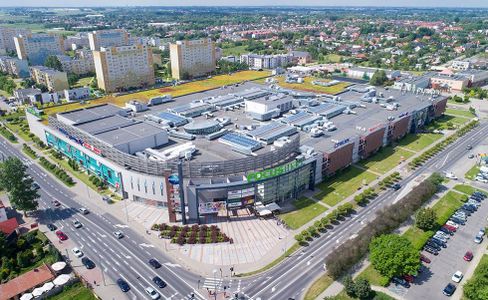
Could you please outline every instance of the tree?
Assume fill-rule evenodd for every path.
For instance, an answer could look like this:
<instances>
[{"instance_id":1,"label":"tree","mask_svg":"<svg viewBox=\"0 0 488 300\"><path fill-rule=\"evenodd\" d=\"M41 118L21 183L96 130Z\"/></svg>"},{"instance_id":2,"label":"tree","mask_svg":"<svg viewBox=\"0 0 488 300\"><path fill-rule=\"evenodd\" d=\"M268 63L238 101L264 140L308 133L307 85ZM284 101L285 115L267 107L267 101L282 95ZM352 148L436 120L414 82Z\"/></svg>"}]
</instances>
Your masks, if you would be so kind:
<instances>
[{"instance_id":1,"label":"tree","mask_svg":"<svg viewBox=\"0 0 488 300\"><path fill-rule=\"evenodd\" d=\"M370 84L376 86L380 86L384 84L384 83L388 81L388 79L384 70L377 70L373 75L370 80Z\"/></svg>"},{"instance_id":2,"label":"tree","mask_svg":"<svg viewBox=\"0 0 488 300\"><path fill-rule=\"evenodd\" d=\"M351 276L346 276L343 281L343 284L346 292L348 296L352 297L356 297L355 288L355 284Z\"/></svg>"},{"instance_id":3,"label":"tree","mask_svg":"<svg viewBox=\"0 0 488 300\"><path fill-rule=\"evenodd\" d=\"M404 237L394 234L385 234L377 237L373 239L369 246L370 250L370 260L375 269L382 275L389 278L402 275L409 274L413 275L416 274L420 266L420 256L418 251L413 246L409 240Z\"/></svg>"},{"instance_id":4,"label":"tree","mask_svg":"<svg viewBox=\"0 0 488 300\"><path fill-rule=\"evenodd\" d=\"M354 288L356 297L360 299L369 299L371 295L372 291L370 283L367 279L363 278L358 278L355 283Z\"/></svg>"},{"instance_id":5,"label":"tree","mask_svg":"<svg viewBox=\"0 0 488 300\"><path fill-rule=\"evenodd\" d=\"M437 225L436 220L437 217L435 211L431 208L421 208L417 213L415 219L415 225L419 228L425 231L435 229L436 225Z\"/></svg>"},{"instance_id":6,"label":"tree","mask_svg":"<svg viewBox=\"0 0 488 300\"><path fill-rule=\"evenodd\" d=\"M47 57L44 63L44 65L50 68L60 71L62 71L62 65L57 56L53 55L51 55Z\"/></svg>"},{"instance_id":7,"label":"tree","mask_svg":"<svg viewBox=\"0 0 488 300\"><path fill-rule=\"evenodd\" d=\"M0 164L0 187L7 191L10 202L25 213L37 209L38 205L37 199L39 196L37 192L32 186L33 180L25 174L27 167L23 164L21 160L16 157L10 157Z\"/></svg>"}]
</instances>

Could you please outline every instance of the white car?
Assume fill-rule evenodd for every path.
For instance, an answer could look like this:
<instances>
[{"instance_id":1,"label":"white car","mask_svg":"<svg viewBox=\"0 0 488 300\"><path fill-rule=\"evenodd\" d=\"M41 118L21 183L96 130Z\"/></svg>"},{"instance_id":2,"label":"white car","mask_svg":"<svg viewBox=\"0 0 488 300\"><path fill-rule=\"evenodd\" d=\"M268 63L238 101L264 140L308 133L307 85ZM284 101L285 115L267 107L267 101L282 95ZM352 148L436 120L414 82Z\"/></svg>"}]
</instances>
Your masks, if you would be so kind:
<instances>
[{"instance_id":1,"label":"white car","mask_svg":"<svg viewBox=\"0 0 488 300\"><path fill-rule=\"evenodd\" d=\"M155 300L160 298L160 294L155 290L151 287L146 287L145 290L147 294L152 298L150 299L154 299Z\"/></svg>"},{"instance_id":2,"label":"white car","mask_svg":"<svg viewBox=\"0 0 488 300\"><path fill-rule=\"evenodd\" d=\"M76 228L81 228L83 226L82 223L77 220L75 221L73 221L73 226Z\"/></svg>"},{"instance_id":3,"label":"white car","mask_svg":"<svg viewBox=\"0 0 488 300\"><path fill-rule=\"evenodd\" d=\"M458 283L462 280L463 276L462 272L460 271L456 271L453 275L451 279L455 282Z\"/></svg>"},{"instance_id":4,"label":"white car","mask_svg":"<svg viewBox=\"0 0 488 300\"><path fill-rule=\"evenodd\" d=\"M88 209L87 209L83 207L82 207L78 209L80 210L79 211L83 214L85 215L89 213Z\"/></svg>"},{"instance_id":5,"label":"white car","mask_svg":"<svg viewBox=\"0 0 488 300\"><path fill-rule=\"evenodd\" d=\"M118 239L119 239L124 237L123 233L120 231L117 231L113 232L114 236Z\"/></svg>"},{"instance_id":6,"label":"white car","mask_svg":"<svg viewBox=\"0 0 488 300\"><path fill-rule=\"evenodd\" d=\"M456 228L456 229L459 228L459 224L458 224L454 222L449 220L449 221L446 222L446 225L452 226ZM488 217L487 220L488 222Z\"/></svg>"},{"instance_id":7,"label":"white car","mask_svg":"<svg viewBox=\"0 0 488 300\"><path fill-rule=\"evenodd\" d=\"M453 179L451 180L456 180L458 179L456 175L455 177L455 174L451 172L446 172L446 178Z\"/></svg>"},{"instance_id":8,"label":"white car","mask_svg":"<svg viewBox=\"0 0 488 300\"><path fill-rule=\"evenodd\" d=\"M488 180L482 177L478 176L474 179L477 181L484 183L488 183Z\"/></svg>"},{"instance_id":9,"label":"white car","mask_svg":"<svg viewBox=\"0 0 488 300\"><path fill-rule=\"evenodd\" d=\"M478 233L475 237L474 240L475 243L480 244L481 244L481 243L483 240L483 234Z\"/></svg>"},{"instance_id":10,"label":"white car","mask_svg":"<svg viewBox=\"0 0 488 300\"><path fill-rule=\"evenodd\" d=\"M72 249L73 254L77 257L82 257L84 255L82 251L79 249L75 247L75 248Z\"/></svg>"}]
</instances>

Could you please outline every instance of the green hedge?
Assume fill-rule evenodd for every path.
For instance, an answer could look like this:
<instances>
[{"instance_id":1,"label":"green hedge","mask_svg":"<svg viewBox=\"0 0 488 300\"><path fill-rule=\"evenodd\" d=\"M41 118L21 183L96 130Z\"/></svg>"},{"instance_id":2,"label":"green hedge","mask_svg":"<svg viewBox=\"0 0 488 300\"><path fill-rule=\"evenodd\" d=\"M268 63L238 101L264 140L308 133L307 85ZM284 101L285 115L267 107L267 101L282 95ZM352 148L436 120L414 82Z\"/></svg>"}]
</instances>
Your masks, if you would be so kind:
<instances>
[{"instance_id":1,"label":"green hedge","mask_svg":"<svg viewBox=\"0 0 488 300\"><path fill-rule=\"evenodd\" d=\"M44 157L40 157L39 160L41 165L53 174L64 183L69 186L71 186L75 185L75 183L72 177L67 174L65 170L52 163L49 161Z\"/></svg>"}]
</instances>

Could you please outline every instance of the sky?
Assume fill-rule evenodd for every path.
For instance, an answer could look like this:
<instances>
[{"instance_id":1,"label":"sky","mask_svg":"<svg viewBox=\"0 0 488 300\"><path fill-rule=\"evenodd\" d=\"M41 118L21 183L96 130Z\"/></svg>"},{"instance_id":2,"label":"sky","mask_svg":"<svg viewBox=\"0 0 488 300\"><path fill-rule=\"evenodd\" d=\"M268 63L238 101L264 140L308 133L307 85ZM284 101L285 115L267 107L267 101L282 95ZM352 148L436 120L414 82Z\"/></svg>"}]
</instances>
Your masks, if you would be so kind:
<instances>
[{"instance_id":1,"label":"sky","mask_svg":"<svg viewBox=\"0 0 488 300\"><path fill-rule=\"evenodd\" d=\"M163 6L187 6L191 5L206 6L262 6L267 5L271 6L282 5L321 6L388 6L441 7L488 7L488 0L303 0L298 2L295 0L170 0L106 0L69 0L65 1L55 0L0 0L0 7L5 6L48 6L63 7L70 6L74 7L81 6L85 7L92 6L131 6L135 5L142 6L150 5Z\"/></svg>"}]
</instances>

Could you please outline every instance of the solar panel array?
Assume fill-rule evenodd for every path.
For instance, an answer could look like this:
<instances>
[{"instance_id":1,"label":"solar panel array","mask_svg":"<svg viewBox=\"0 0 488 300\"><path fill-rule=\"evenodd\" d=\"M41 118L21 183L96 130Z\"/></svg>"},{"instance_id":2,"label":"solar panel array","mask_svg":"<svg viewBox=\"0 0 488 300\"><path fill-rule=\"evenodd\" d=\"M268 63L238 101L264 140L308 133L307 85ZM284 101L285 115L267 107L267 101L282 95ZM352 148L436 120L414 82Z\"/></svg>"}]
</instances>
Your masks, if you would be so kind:
<instances>
[{"instance_id":1,"label":"solar panel array","mask_svg":"<svg viewBox=\"0 0 488 300\"><path fill-rule=\"evenodd\" d=\"M234 132L230 132L222 136L219 140L220 141L231 146L235 148L238 148L246 150L254 151L262 147L261 143L249 137Z\"/></svg>"},{"instance_id":2,"label":"solar panel array","mask_svg":"<svg viewBox=\"0 0 488 300\"><path fill-rule=\"evenodd\" d=\"M254 130L248 133L256 139L262 140L268 143L271 143L281 137L291 135L297 132L296 128L291 126L276 122L272 122L268 124L261 126Z\"/></svg>"},{"instance_id":3,"label":"solar panel array","mask_svg":"<svg viewBox=\"0 0 488 300\"><path fill-rule=\"evenodd\" d=\"M174 126L180 126L185 124L188 123L188 119L178 115L172 113L166 112L161 112L156 115L156 116L161 119L167 122L171 122Z\"/></svg>"}]
</instances>

